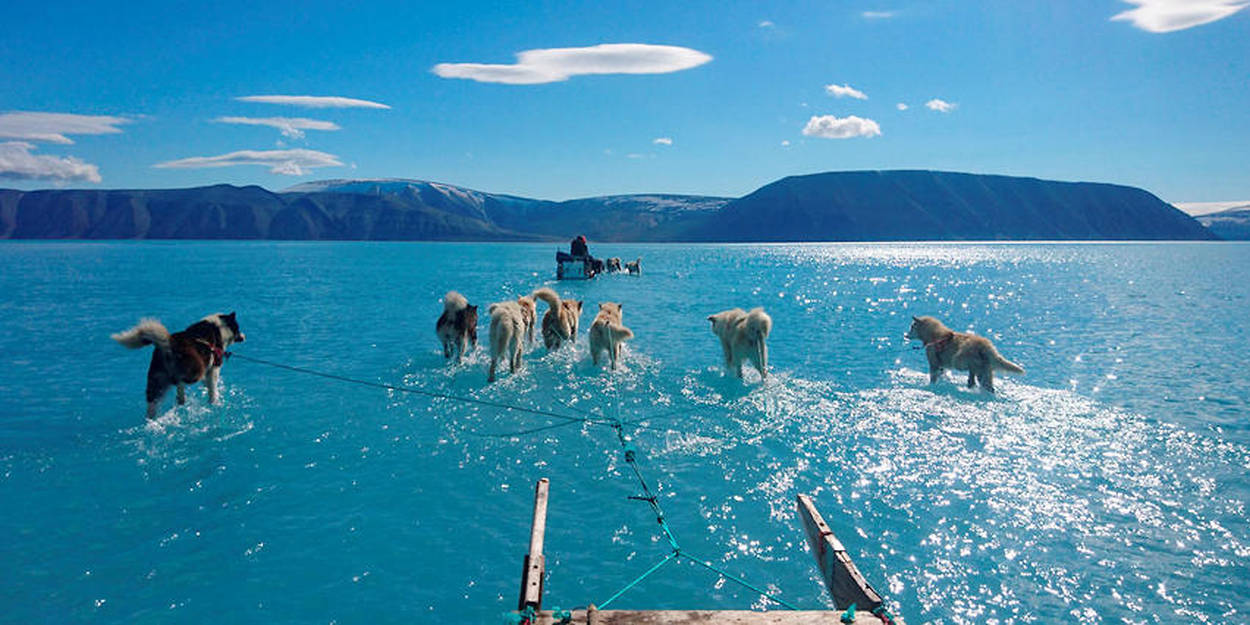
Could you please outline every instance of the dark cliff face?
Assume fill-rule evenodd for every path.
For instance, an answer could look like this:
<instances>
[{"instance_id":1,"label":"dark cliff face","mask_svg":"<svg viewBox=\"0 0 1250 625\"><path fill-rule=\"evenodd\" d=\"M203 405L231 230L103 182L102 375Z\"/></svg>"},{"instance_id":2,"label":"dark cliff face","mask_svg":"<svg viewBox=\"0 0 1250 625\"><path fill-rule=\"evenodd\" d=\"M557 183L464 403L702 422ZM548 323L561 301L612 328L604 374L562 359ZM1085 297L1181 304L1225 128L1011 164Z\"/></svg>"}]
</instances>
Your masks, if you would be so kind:
<instances>
[{"instance_id":1,"label":"dark cliff face","mask_svg":"<svg viewBox=\"0 0 1250 625\"><path fill-rule=\"evenodd\" d=\"M781 179L729 204L696 237L703 240L753 241L1002 240L1211 239L1210 233L1192 218L1142 189L1105 184L1052 182L1029 178L921 171L868 171L818 174Z\"/></svg>"},{"instance_id":2,"label":"dark cliff face","mask_svg":"<svg viewBox=\"0 0 1250 625\"><path fill-rule=\"evenodd\" d=\"M1225 240L1250 240L1250 205L1247 205L1197 217L1198 221L1208 228L1214 235Z\"/></svg>"},{"instance_id":3,"label":"dark cliff face","mask_svg":"<svg viewBox=\"0 0 1250 625\"><path fill-rule=\"evenodd\" d=\"M303 184L278 194L256 187L217 186L169 190L50 190L27 192L0 189L0 238L177 239L485 240L492 241L563 239L583 233L593 241L747 241L1213 239L1203 225L1142 189L1105 184L1053 182L1027 178L919 171L828 173L784 178L737 200L705 196L649 195L610 196L557 202L485 193L444 184L402 180L366 181L345 180Z\"/></svg>"}]
</instances>

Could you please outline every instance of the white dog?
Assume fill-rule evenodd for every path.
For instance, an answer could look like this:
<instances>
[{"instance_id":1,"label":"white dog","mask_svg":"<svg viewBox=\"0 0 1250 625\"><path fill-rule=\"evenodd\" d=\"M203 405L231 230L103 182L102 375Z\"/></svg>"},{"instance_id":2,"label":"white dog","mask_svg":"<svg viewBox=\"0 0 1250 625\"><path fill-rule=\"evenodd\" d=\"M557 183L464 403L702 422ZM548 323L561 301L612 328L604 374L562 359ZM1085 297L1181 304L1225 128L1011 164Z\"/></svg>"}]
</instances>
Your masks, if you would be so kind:
<instances>
[{"instance_id":1,"label":"white dog","mask_svg":"<svg viewBox=\"0 0 1250 625\"><path fill-rule=\"evenodd\" d=\"M720 338L726 368L740 378L743 377L742 368L744 361L749 360L753 363L763 379L767 377L767 351L766 340L771 330L772 321L762 308L755 308L748 312L736 308L708 316L713 333Z\"/></svg>"},{"instance_id":2,"label":"white dog","mask_svg":"<svg viewBox=\"0 0 1250 625\"><path fill-rule=\"evenodd\" d=\"M491 317L489 335L491 358L488 377L488 382L495 381L497 365L501 358L506 358L511 372L515 373L521 366L521 358L527 327L532 327L533 315L532 311L527 317L525 308L519 300L495 303L490 305L488 310ZM534 302L528 298L520 298L528 300L532 308Z\"/></svg>"},{"instance_id":3,"label":"white dog","mask_svg":"<svg viewBox=\"0 0 1250 625\"><path fill-rule=\"evenodd\" d=\"M600 309L589 330L589 347L594 364L598 366L600 353L607 351L611 367L615 371L620 354L621 345L624 341L634 337L633 332L622 324L622 305L617 303L609 302L600 303Z\"/></svg>"}]
</instances>

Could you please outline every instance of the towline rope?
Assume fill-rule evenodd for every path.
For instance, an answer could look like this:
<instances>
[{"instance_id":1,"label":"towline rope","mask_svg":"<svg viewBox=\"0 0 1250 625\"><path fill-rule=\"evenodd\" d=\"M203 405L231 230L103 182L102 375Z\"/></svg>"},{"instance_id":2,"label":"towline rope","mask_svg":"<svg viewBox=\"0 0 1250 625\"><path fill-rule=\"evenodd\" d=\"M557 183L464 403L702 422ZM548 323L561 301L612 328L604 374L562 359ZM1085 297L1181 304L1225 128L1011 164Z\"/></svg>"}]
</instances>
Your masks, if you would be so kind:
<instances>
[{"instance_id":1,"label":"towline rope","mask_svg":"<svg viewBox=\"0 0 1250 625\"><path fill-rule=\"evenodd\" d=\"M612 427L622 449L625 462L631 469L641 488L642 495L629 496L627 499L648 502L671 551L662 559L608 598L597 607L605 608L626 592L672 561L683 560L707 569L789 610L799 610L795 605L728 572L705 559L698 557L681 547L668 523L658 498L638 466L638 450L631 437L623 432L626 426L641 429L652 429L640 422L673 417L702 407L669 411L655 417L643 417L627 421L620 418L618 394L615 417L588 417L567 415L545 410L425 390L406 385L399 385L377 382L314 370L309 368L290 365L226 351L226 356L261 365L358 385L527 413L561 420L564 422L506 434L485 434L480 436L508 438L580 423Z\"/></svg>"}]
</instances>

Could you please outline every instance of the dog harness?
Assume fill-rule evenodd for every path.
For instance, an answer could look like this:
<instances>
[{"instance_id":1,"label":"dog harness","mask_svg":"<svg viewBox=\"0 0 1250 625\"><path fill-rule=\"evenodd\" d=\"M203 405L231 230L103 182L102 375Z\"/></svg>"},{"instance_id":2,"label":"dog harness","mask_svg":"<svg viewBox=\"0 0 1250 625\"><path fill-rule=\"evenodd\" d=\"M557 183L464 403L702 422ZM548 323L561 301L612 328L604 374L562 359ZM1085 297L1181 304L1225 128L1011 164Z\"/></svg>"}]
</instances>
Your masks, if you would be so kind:
<instances>
[{"instance_id":1,"label":"dog harness","mask_svg":"<svg viewBox=\"0 0 1250 625\"><path fill-rule=\"evenodd\" d=\"M227 354L221 347L203 339L196 339L196 342L208 347L212 355L213 366L221 367Z\"/></svg>"},{"instance_id":2,"label":"dog harness","mask_svg":"<svg viewBox=\"0 0 1250 625\"><path fill-rule=\"evenodd\" d=\"M939 350L954 337L953 333L931 342L924 345L925 348L932 347Z\"/></svg>"}]
</instances>

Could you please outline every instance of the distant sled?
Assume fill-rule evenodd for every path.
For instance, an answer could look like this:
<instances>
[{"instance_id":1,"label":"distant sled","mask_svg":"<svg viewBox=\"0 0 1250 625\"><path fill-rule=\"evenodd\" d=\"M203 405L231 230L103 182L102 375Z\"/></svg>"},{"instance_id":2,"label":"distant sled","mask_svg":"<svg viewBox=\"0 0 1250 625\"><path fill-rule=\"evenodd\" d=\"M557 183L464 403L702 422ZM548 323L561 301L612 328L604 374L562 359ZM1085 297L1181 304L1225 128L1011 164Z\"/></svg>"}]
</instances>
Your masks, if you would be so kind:
<instances>
[{"instance_id":1,"label":"distant sled","mask_svg":"<svg viewBox=\"0 0 1250 625\"><path fill-rule=\"evenodd\" d=\"M556 277L560 280L584 280L591 279L601 272L603 262L588 255L577 256L561 251L556 251L557 264Z\"/></svg>"}]
</instances>

